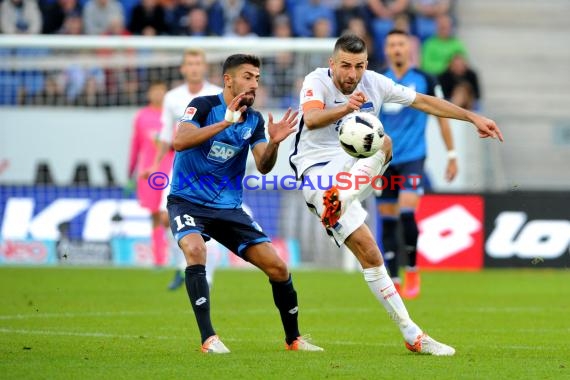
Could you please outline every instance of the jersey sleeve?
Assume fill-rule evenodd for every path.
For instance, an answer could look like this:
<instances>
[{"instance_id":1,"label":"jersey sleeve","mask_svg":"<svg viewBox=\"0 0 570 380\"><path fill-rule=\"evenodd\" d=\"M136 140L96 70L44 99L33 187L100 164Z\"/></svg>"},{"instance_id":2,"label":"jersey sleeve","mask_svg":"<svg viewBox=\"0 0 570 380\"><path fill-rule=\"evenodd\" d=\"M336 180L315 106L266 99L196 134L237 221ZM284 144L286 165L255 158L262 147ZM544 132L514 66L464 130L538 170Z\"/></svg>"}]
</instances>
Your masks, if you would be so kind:
<instances>
[{"instance_id":1,"label":"jersey sleeve","mask_svg":"<svg viewBox=\"0 0 570 380\"><path fill-rule=\"evenodd\" d=\"M202 97L195 97L189 104L186 108L183 115L179 121L193 124L199 128L205 124L207 117L211 110L211 104Z\"/></svg>"},{"instance_id":2,"label":"jersey sleeve","mask_svg":"<svg viewBox=\"0 0 570 380\"><path fill-rule=\"evenodd\" d=\"M304 81L302 87L300 94L300 104L304 112L309 109L316 108L323 109L325 105L325 87L320 79L315 76L307 76Z\"/></svg>"},{"instance_id":3,"label":"jersey sleeve","mask_svg":"<svg viewBox=\"0 0 570 380\"><path fill-rule=\"evenodd\" d=\"M267 142L267 140L265 134L265 123L264 119L261 114L257 115L259 116L258 122L252 134L252 136L250 140L250 148L253 149L255 145L261 142Z\"/></svg>"},{"instance_id":4,"label":"jersey sleeve","mask_svg":"<svg viewBox=\"0 0 570 380\"><path fill-rule=\"evenodd\" d=\"M416 91L407 87L396 83L392 80L380 74L376 73L376 76L378 84L384 103L393 103L402 104L408 106L412 104L416 97Z\"/></svg>"}]
</instances>

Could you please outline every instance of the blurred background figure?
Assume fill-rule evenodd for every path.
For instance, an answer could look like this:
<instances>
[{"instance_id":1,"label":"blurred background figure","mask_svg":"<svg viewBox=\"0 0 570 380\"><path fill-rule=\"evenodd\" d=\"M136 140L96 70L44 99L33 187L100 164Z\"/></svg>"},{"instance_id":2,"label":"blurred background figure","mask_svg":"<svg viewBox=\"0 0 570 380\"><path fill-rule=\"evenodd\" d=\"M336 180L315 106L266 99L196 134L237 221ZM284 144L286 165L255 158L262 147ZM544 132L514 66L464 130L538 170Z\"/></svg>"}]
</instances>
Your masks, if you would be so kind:
<instances>
[{"instance_id":1,"label":"blurred background figure","mask_svg":"<svg viewBox=\"0 0 570 380\"><path fill-rule=\"evenodd\" d=\"M394 29L403 31L408 33L410 56L410 65L414 67L420 67L421 46L421 42L419 38L412 33L409 14L403 13L396 16L394 20Z\"/></svg>"},{"instance_id":2,"label":"blurred background figure","mask_svg":"<svg viewBox=\"0 0 570 380\"><path fill-rule=\"evenodd\" d=\"M343 30L341 34L344 33L352 33L358 36L363 39L366 43L369 57L368 58L368 69L373 70L380 70L380 63L377 59L374 51L375 45L373 37L366 26L366 22L364 18L358 17L354 17L348 20L347 28Z\"/></svg>"},{"instance_id":3,"label":"blurred background figure","mask_svg":"<svg viewBox=\"0 0 570 380\"><path fill-rule=\"evenodd\" d=\"M447 69L438 77L441 84L445 98L453 103L457 105L471 110L475 110L479 108L481 93L477 74L474 70L470 68L465 57L461 54L456 54L452 59Z\"/></svg>"},{"instance_id":4,"label":"blurred background figure","mask_svg":"<svg viewBox=\"0 0 570 380\"><path fill-rule=\"evenodd\" d=\"M205 9L201 7L196 7L189 10L189 11L186 17L181 18L180 23L181 23L179 35L202 37L212 35L208 25L208 15Z\"/></svg>"},{"instance_id":5,"label":"blurred background figure","mask_svg":"<svg viewBox=\"0 0 570 380\"><path fill-rule=\"evenodd\" d=\"M40 10L35 0L4 0L0 6L0 32L7 34L37 34L41 32L42 28L42 18Z\"/></svg>"},{"instance_id":6,"label":"blurred background figure","mask_svg":"<svg viewBox=\"0 0 570 380\"><path fill-rule=\"evenodd\" d=\"M64 27L65 22L69 17L78 16L81 18L81 14L82 8L80 3L76 0L60 0L53 2L49 2L42 7L42 21L43 19L42 33L49 34L61 33L61 31Z\"/></svg>"},{"instance_id":7,"label":"blurred background figure","mask_svg":"<svg viewBox=\"0 0 570 380\"><path fill-rule=\"evenodd\" d=\"M158 4L158 0L141 0L142 1L132 9L128 30L135 35L140 35L151 36L164 34L166 31L163 8Z\"/></svg>"},{"instance_id":8,"label":"blurred background figure","mask_svg":"<svg viewBox=\"0 0 570 380\"><path fill-rule=\"evenodd\" d=\"M250 25L257 25L258 13L257 7L248 1L244 0L215 0L211 5L209 9L209 25L214 34L219 36L230 35L234 32L234 25L237 18L241 16L241 17L245 18Z\"/></svg>"},{"instance_id":9,"label":"blurred background figure","mask_svg":"<svg viewBox=\"0 0 570 380\"><path fill-rule=\"evenodd\" d=\"M83 35L83 21L80 13L73 13L66 15L66 16L62 26L57 33L63 35Z\"/></svg>"},{"instance_id":10,"label":"blurred background figure","mask_svg":"<svg viewBox=\"0 0 570 380\"><path fill-rule=\"evenodd\" d=\"M351 21L356 18L364 20L370 19L369 12L367 8L363 4L363 0L342 0L342 1L338 8L335 9L335 20L337 29L336 31L336 35L340 35L346 30L350 28L349 25ZM369 49L369 56L371 53L370 49L371 45L369 45L367 40L367 46ZM367 22L364 22L365 27ZM362 35L356 34L359 35L362 39Z\"/></svg>"},{"instance_id":11,"label":"blurred background figure","mask_svg":"<svg viewBox=\"0 0 570 380\"><path fill-rule=\"evenodd\" d=\"M88 0L85 4L83 11L83 19L85 31L85 34L92 35L101 35L108 32L111 23L119 17L122 18L124 26L124 13L122 5L117 0Z\"/></svg>"},{"instance_id":12,"label":"blurred background figure","mask_svg":"<svg viewBox=\"0 0 570 380\"><path fill-rule=\"evenodd\" d=\"M131 183L136 183L136 194L140 205L150 211L152 220L152 248L155 266L163 266L167 264L167 243L163 221L168 219L164 210L160 210L162 191L151 188L143 174L152 167L160 143L158 138L161 128L161 116L164 97L167 91L167 85L163 82L153 82L149 87L147 94L148 100L148 105L137 112L134 122L130 148L130 156L128 170L128 175ZM157 170L164 173L169 173L171 169L174 155L171 150L162 159Z\"/></svg>"},{"instance_id":13,"label":"blurred background figure","mask_svg":"<svg viewBox=\"0 0 570 380\"><path fill-rule=\"evenodd\" d=\"M289 21L285 0L268 0L264 2L263 7L259 11L258 23L254 26L254 30L256 34L262 37L268 37L275 36L274 32L276 20L281 16L286 16Z\"/></svg>"},{"instance_id":14,"label":"blurred background figure","mask_svg":"<svg viewBox=\"0 0 570 380\"><path fill-rule=\"evenodd\" d=\"M309 0L296 3L292 13L292 19L291 17L293 32L296 37L309 37L313 36L314 30L314 25L318 19L327 19L330 23L330 30L336 32L336 26L335 15L333 9L321 3L321 0Z\"/></svg>"},{"instance_id":15,"label":"blurred background figure","mask_svg":"<svg viewBox=\"0 0 570 380\"><path fill-rule=\"evenodd\" d=\"M396 16L408 12L409 0L367 0L367 4L371 17L370 23L375 44L374 48L375 58L383 65L385 61L384 54L384 41L388 32L394 28L394 21Z\"/></svg>"},{"instance_id":16,"label":"blurred background figure","mask_svg":"<svg viewBox=\"0 0 570 380\"><path fill-rule=\"evenodd\" d=\"M443 16L450 15L451 0L411 0L411 7L414 17L414 26L415 34L423 41L436 34L437 27L437 23L436 21L439 16Z\"/></svg>"},{"instance_id":17,"label":"blurred background figure","mask_svg":"<svg viewBox=\"0 0 570 380\"><path fill-rule=\"evenodd\" d=\"M467 49L462 41L454 35L453 30L451 17L445 15L437 17L437 34L429 38L422 45L421 68L430 74L434 75L438 75L445 71L454 55L459 54L467 55Z\"/></svg>"}]
</instances>

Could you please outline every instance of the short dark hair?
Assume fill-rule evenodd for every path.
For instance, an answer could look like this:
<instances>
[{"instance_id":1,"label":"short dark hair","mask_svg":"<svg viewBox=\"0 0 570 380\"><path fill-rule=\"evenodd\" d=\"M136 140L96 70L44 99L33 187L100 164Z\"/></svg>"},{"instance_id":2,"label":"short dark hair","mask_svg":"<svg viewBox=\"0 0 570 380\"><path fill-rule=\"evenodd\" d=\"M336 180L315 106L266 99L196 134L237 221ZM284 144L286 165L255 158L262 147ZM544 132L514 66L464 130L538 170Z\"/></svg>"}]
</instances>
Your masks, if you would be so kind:
<instances>
[{"instance_id":1,"label":"short dark hair","mask_svg":"<svg viewBox=\"0 0 570 380\"><path fill-rule=\"evenodd\" d=\"M228 57L225 61L223 65L222 74L226 74L230 70L244 64L250 64L258 68L261 66L261 61L259 57L253 55L243 54L235 54Z\"/></svg>"},{"instance_id":2,"label":"short dark hair","mask_svg":"<svg viewBox=\"0 0 570 380\"><path fill-rule=\"evenodd\" d=\"M397 35L410 36L410 34L406 31L399 29L392 29L386 34L386 38L391 35Z\"/></svg>"},{"instance_id":3,"label":"short dark hair","mask_svg":"<svg viewBox=\"0 0 570 380\"><path fill-rule=\"evenodd\" d=\"M364 40L351 32L343 34L336 42L333 51L335 54L339 51L344 51L350 53L357 54L367 52L366 44Z\"/></svg>"}]
</instances>

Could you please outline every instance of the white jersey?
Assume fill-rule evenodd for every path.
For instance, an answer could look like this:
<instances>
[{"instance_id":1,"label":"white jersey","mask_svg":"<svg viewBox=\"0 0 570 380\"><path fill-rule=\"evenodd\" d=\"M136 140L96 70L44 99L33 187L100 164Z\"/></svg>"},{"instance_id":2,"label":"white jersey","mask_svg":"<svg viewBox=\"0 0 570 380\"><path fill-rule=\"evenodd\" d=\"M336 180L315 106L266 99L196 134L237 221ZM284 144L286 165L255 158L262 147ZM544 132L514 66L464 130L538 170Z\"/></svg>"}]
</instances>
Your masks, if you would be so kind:
<instances>
[{"instance_id":1,"label":"white jersey","mask_svg":"<svg viewBox=\"0 0 570 380\"><path fill-rule=\"evenodd\" d=\"M174 137L175 128L179 120L183 115L185 110L188 105L195 97L213 95L219 94L223 89L208 82L204 82L204 85L198 93L193 94L188 90L188 86L186 83L172 89L166 93L163 103L163 107L161 117L161 131L159 136L159 140L168 144L171 145Z\"/></svg>"},{"instance_id":2,"label":"white jersey","mask_svg":"<svg viewBox=\"0 0 570 380\"><path fill-rule=\"evenodd\" d=\"M328 68L318 68L305 77L300 94L300 114L298 128L290 157L290 163L298 180L309 167L326 164L339 155L346 155L339 144L338 135L338 128L343 119L341 119L325 127L310 130L304 126L303 111L303 105L309 102L319 102L323 104L325 109L347 103L348 97L338 90L334 84ZM361 108L361 112L370 112L377 116L383 103L398 103L408 106L415 100L416 92L410 88L397 84L390 79L373 71L366 70L355 90L363 92L368 100Z\"/></svg>"}]
</instances>

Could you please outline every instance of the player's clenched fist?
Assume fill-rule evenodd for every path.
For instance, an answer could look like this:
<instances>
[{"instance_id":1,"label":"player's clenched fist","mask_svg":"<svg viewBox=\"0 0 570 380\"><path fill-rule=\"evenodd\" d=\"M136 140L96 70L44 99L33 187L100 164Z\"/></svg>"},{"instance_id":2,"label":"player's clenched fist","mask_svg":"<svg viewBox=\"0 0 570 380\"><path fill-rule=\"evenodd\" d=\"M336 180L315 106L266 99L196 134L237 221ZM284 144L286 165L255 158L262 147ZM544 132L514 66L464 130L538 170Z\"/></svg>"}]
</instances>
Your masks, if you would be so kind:
<instances>
[{"instance_id":1,"label":"player's clenched fist","mask_svg":"<svg viewBox=\"0 0 570 380\"><path fill-rule=\"evenodd\" d=\"M352 93L349 98L347 105L346 105L349 111L349 112L356 111L360 110L361 106L367 101L367 97L366 96L363 92L359 91Z\"/></svg>"}]
</instances>

